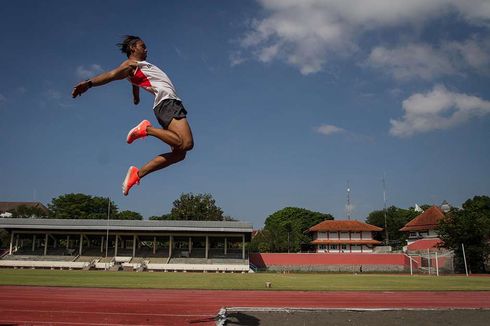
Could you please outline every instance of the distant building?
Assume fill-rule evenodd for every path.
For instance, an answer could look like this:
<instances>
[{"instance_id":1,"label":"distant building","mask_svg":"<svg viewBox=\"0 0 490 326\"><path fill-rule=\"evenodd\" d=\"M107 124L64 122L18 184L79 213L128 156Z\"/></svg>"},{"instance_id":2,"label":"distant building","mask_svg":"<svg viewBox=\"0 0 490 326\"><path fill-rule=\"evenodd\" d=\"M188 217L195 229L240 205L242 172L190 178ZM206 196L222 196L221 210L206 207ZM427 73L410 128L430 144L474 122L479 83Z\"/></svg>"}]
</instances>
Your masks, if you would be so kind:
<instances>
[{"instance_id":1,"label":"distant building","mask_svg":"<svg viewBox=\"0 0 490 326\"><path fill-rule=\"evenodd\" d=\"M436 206L431 207L407 223L400 231L408 233L407 246L404 247L404 251L414 252L416 251L439 250L443 242L439 237L437 230L439 222L452 207L445 200L440 207Z\"/></svg>"},{"instance_id":2,"label":"distant building","mask_svg":"<svg viewBox=\"0 0 490 326\"><path fill-rule=\"evenodd\" d=\"M317 253L337 253L342 252L346 253L355 252L372 252L375 245L379 245L381 242L373 239L373 233L382 231L382 228L355 220L326 220L308 229L308 232L313 234L313 241L310 243L315 246Z\"/></svg>"},{"instance_id":3,"label":"distant building","mask_svg":"<svg viewBox=\"0 0 490 326\"><path fill-rule=\"evenodd\" d=\"M0 202L0 217L10 217L13 215L9 212L23 206L30 207L39 209L43 211L47 216L49 212L48 208L41 203L39 202Z\"/></svg>"},{"instance_id":4,"label":"distant building","mask_svg":"<svg viewBox=\"0 0 490 326\"><path fill-rule=\"evenodd\" d=\"M409 245L416 241L423 239L433 239L438 238L438 235L436 229L440 220L444 218L444 213L442 209L437 206L433 206L428 209L413 219L404 226L400 231L405 232L409 234L407 241Z\"/></svg>"}]
</instances>

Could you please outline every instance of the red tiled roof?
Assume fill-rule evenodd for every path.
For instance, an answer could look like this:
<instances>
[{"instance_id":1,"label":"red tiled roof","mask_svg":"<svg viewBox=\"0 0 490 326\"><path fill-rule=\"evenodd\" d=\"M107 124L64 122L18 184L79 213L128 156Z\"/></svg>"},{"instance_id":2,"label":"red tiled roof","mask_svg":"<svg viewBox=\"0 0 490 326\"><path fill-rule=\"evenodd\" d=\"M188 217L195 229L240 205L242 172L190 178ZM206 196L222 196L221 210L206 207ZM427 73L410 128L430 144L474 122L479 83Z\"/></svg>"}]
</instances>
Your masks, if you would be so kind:
<instances>
[{"instance_id":1,"label":"red tiled roof","mask_svg":"<svg viewBox=\"0 0 490 326\"><path fill-rule=\"evenodd\" d=\"M365 223L355 220L326 220L308 229L309 232L315 232L338 231L382 231L383 229L379 227Z\"/></svg>"},{"instance_id":2,"label":"red tiled roof","mask_svg":"<svg viewBox=\"0 0 490 326\"><path fill-rule=\"evenodd\" d=\"M20 206L24 206L37 208L42 209L45 213L46 211L47 214L48 210L42 203L38 202L0 202L0 213L9 211L15 209Z\"/></svg>"},{"instance_id":3,"label":"red tiled roof","mask_svg":"<svg viewBox=\"0 0 490 326\"><path fill-rule=\"evenodd\" d=\"M416 217L406 224L400 231L415 231L432 230L436 228L440 220L444 218L444 213L440 208L436 206L432 206L432 207L428 209L421 214Z\"/></svg>"},{"instance_id":4,"label":"red tiled roof","mask_svg":"<svg viewBox=\"0 0 490 326\"><path fill-rule=\"evenodd\" d=\"M444 242L441 239L437 238L433 238L431 239L421 239L414 242L407 246L407 250L420 250L436 248L441 244Z\"/></svg>"},{"instance_id":5,"label":"red tiled roof","mask_svg":"<svg viewBox=\"0 0 490 326\"><path fill-rule=\"evenodd\" d=\"M318 239L311 241L311 244L347 244L354 245L371 244L376 245L381 243L380 241L374 240L368 239L370 240L341 240L337 239L333 240Z\"/></svg>"}]
</instances>

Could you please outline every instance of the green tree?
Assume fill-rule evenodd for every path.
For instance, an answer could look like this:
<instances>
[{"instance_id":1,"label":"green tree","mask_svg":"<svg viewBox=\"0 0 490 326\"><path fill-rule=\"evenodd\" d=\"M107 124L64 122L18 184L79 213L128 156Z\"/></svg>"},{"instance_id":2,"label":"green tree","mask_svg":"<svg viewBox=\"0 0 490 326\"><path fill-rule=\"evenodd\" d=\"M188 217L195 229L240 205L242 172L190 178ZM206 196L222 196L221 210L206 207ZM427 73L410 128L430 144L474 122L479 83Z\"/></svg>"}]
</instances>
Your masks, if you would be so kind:
<instances>
[{"instance_id":1,"label":"green tree","mask_svg":"<svg viewBox=\"0 0 490 326\"><path fill-rule=\"evenodd\" d=\"M44 218L48 216L48 214L42 209L38 207L34 207L25 205L20 205L14 209L9 211L12 215L12 218L29 218L33 217L40 218Z\"/></svg>"},{"instance_id":2,"label":"green tree","mask_svg":"<svg viewBox=\"0 0 490 326\"><path fill-rule=\"evenodd\" d=\"M225 220L222 209L216 205L216 202L210 194L196 194L189 193L185 194L182 194L180 198L173 202L173 207L170 213L170 219L175 220L197 220L220 221Z\"/></svg>"},{"instance_id":3,"label":"green tree","mask_svg":"<svg viewBox=\"0 0 490 326\"><path fill-rule=\"evenodd\" d=\"M461 210L453 209L448 213L444 219L440 221L438 228L438 233L440 237L444 242L444 247L454 251L455 255L455 268L460 272L464 271L464 262L462 248L462 244L464 244L466 258L471 272L486 272L485 263L489 256L490 252L490 247L489 243L490 235L490 197L486 196L475 196L464 203Z\"/></svg>"},{"instance_id":4,"label":"green tree","mask_svg":"<svg viewBox=\"0 0 490 326\"><path fill-rule=\"evenodd\" d=\"M251 251L270 252L299 252L302 248L307 247L312 240L312 236L304 232L314 225L328 219L333 219L332 215L323 213L310 211L302 208L288 207L271 214L266 220L264 228L251 242L250 247Z\"/></svg>"},{"instance_id":5,"label":"green tree","mask_svg":"<svg viewBox=\"0 0 490 326\"><path fill-rule=\"evenodd\" d=\"M153 216L149 217L149 220L170 220L172 219L170 214L164 214L160 216Z\"/></svg>"},{"instance_id":6,"label":"green tree","mask_svg":"<svg viewBox=\"0 0 490 326\"><path fill-rule=\"evenodd\" d=\"M67 219L107 219L109 202L108 198L92 196L79 193L73 194L66 194L53 199L51 203L48 206L50 213L49 218ZM116 219L118 212L117 206L110 200L110 219Z\"/></svg>"},{"instance_id":7,"label":"green tree","mask_svg":"<svg viewBox=\"0 0 490 326\"><path fill-rule=\"evenodd\" d=\"M115 219L120 220L143 220L143 216L140 214L139 213L127 210L117 213Z\"/></svg>"},{"instance_id":8,"label":"green tree","mask_svg":"<svg viewBox=\"0 0 490 326\"><path fill-rule=\"evenodd\" d=\"M385 210L379 210L371 212L366 219L366 223L380 227L384 229L383 232L376 232L374 238L385 243L386 241L386 228L388 232L389 244L395 249L400 249L406 242L408 234L399 230L411 220L420 214L412 209L404 209L393 206L386 209L386 220L387 228L385 225Z\"/></svg>"}]
</instances>

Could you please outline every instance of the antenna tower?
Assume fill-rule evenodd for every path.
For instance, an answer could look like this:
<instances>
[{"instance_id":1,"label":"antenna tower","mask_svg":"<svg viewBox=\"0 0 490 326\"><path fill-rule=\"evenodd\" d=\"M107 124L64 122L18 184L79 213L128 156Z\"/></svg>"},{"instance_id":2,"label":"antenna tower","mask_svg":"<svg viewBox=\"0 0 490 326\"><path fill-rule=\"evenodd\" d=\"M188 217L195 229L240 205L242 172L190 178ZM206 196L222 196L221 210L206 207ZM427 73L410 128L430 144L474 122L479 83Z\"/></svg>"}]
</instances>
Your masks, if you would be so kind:
<instances>
[{"instance_id":1,"label":"antenna tower","mask_svg":"<svg viewBox=\"0 0 490 326\"><path fill-rule=\"evenodd\" d=\"M350 220L351 216L351 212L350 195L350 188L349 181L347 181L347 208L346 206L347 219Z\"/></svg>"}]
</instances>

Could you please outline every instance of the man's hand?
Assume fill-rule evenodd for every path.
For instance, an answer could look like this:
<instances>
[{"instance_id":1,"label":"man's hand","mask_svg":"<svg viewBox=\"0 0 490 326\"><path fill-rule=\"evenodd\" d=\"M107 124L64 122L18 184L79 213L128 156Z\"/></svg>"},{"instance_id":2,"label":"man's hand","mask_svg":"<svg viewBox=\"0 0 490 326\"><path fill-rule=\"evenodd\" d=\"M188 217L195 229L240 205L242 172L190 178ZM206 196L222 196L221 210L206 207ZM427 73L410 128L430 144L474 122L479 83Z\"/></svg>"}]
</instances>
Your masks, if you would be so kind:
<instances>
[{"instance_id":1,"label":"man's hand","mask_svg":"<svg viewBox=\"0 0 490 326\"><path fill-rule=\"evenodd\" d=\"M88 80L86 81L81 82L74 87L72 91L72 97L75 98L86 92L92 85L92 81Z\"/></svg>"}]
</instances>

